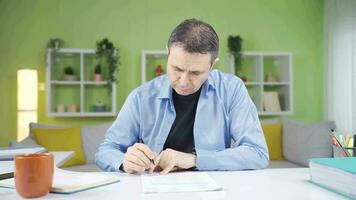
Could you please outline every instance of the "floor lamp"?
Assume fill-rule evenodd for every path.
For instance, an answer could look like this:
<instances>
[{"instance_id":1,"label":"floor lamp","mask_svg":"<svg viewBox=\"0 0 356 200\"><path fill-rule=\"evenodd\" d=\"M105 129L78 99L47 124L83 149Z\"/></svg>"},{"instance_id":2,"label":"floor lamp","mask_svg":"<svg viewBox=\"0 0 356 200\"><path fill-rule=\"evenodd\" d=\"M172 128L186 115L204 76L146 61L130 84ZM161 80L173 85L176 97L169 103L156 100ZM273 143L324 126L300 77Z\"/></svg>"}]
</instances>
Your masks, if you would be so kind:
<instances>
[{"instance_id":1,"label":"floor lamp","mask_svg":"<svg viewBox=\"0 0 356 200\"><path fill-rule=\"evenodd\" d=\"M37 70L31 69L21 69L17 71L17 140L20 141L27 137L29 134L29 122L37 122L37 93L38 83Z\"/></svg>"}]
</instances>

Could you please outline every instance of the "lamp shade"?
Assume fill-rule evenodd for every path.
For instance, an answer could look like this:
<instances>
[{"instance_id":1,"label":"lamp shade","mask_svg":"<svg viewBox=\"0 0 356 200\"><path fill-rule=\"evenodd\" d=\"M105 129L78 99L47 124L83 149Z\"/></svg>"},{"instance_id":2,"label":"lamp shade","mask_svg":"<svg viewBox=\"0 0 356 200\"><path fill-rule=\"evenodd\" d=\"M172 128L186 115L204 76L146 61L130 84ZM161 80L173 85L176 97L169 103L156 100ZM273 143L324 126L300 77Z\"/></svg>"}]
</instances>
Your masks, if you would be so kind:
<instances>
[{"instance_id":1,"label":"lamp shade","mask_svg":"<svg viewBox=\"0 0 356 200\"><path fill-rule=\"evenodd\" d=\"M17 140L20 141L25 138L29 135L29 122L37 122L37 90L38 86L37 79L38 79L37 74L37 70L29 69L22 69L17 71Z\"/></svg>"},{"instance_id":2,"label":"lamp shade","mask_svg":"<svg viewBox=\"0 0 356 200\"><path fill-rule=\"evenodd\" d=\"M17 80L18 87L17 94L17 107L18 111L32 111L37 110L37 90L38 86L37 79L37 70L29 69L20 69L22 70L18 70L17 75L18 79Z\"/></svg>"}]
</instances>

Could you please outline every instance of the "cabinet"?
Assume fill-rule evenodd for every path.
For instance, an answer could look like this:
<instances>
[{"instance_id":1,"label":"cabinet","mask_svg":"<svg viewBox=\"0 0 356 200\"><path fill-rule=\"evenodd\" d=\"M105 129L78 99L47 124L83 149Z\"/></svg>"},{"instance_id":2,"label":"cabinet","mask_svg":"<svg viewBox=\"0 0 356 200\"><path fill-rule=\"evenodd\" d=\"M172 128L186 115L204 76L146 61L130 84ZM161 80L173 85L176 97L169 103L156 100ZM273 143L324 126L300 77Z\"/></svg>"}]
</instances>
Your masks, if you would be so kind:
<instances>
[{"instance_id":1,"label":"cabinet","mask_svg":"<svg viewBox=\"0 0 356 200\"><path fill-rule=\"evenodd\" d=\"M48 116L59 117L105 117L116 116L116 83L108 83L107 80L108 67L101 62L101 69L103 78L100 80L94 78L94 71L95 67L100 61L96 56L95 49L73 49L63 48L55 52L53 49L47 49L46 88L46 112ZM72 69L75 75L65 78L64 71L69 65Z\"/></svg>"},{"instance_id":2,"label":"cabinet","mask_svg":"<svg viewBox=\"0 0 356 200\"><path fill-rule=\"evenodd\" d=\"M256 106L260 116L285 115L293 114L293 77L292 54L287 52L242 52L243 63L242 66L237 73L235 72L234 57L229 55L228 59L231 73L236 74L241 78L245 78L245 84L251 98Z\"/></svg>"},{"instance_id":3,"label":"cabinet","mask_svg":"<svg viewBox=\"0 0 356 200\"><path fill-rule=\"evenodd\" d=\"M142 50L141 57L141 80L142 84L156 77L155 73L155 69L160 65L161 65L162 69L166 71L167 59L167 51L165 50Z\"/></svg>"}]
</instances>

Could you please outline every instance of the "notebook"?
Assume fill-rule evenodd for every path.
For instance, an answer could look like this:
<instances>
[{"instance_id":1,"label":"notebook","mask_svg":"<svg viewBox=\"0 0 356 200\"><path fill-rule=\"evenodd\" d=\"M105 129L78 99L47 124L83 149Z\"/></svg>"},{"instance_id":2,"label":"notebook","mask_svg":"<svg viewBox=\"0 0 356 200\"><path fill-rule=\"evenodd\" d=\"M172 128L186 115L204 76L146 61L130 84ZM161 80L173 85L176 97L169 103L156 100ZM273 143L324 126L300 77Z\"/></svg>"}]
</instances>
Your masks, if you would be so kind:
<instances>
[{"instance_id":1,"label":"notebook","mask_svg":"<svg viewBox=\"0 0 356 200\"><path fill-rule=\"evenodd\" d=\"M146 174L141 176L143 192L146 193L153 193L174 192L187 192L210 191L215 191L220 190L223 188L215 182L206 172L177 172L175 173L170 173L166 175L152 174Z\"/></svg>"},{"instance_id":2,"label":"notebook","mask_svg":"<svg viewBox=\"0 0 356 200\"><path fill-rule=\"evenodd\" d=\"M76 172L59 169L57 168L54 173L53 183L50 191L54 193L61 193L66 194L73 193L105 185L117 182L119 182L119 173L101 172ZM0 187L15 188L14 178L10 179L2 180L0 182Z\"/></svg>"},{"instance_id":3,"label":"notebook","mask_svg":"<svg viewBox=\"0 0 356 200\"><path fill-rule=\"evenodd\" d=\"M323 158L311 159L309 164L310 168L310 181L320 186L330 190L344 195L350 198L356 199L356 157L340 157L336 158Z\"/></svg>"}]
</instances>

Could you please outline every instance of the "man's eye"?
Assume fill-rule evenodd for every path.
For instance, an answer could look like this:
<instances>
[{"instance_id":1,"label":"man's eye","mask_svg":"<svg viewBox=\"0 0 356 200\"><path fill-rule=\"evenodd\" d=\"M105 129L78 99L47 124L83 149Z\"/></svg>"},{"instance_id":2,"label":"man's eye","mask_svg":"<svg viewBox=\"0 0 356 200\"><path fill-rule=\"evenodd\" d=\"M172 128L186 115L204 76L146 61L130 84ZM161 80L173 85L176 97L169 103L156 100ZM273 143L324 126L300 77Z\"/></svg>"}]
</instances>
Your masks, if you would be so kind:
<instances>
[{"instance_id":1,"label":"man's eye","mask_svg":"<svg viewBox=\"0 0 356 200\"><path fill-rule=\"evenodd\" d=\"M200 72L191 72L191 74L196 76L200 75Z\"/></svg>"},{"instance_id":2,"label":"man's eye","mask_svg":"<svg viewBox=\"0 0 356 200\"><path fill-rule=\"evenodd\" d=\"M175 71L182 72L180 71L184 71L180 69L181 68L175 67L174 66Z\"/></svg>"}]
</instances>

